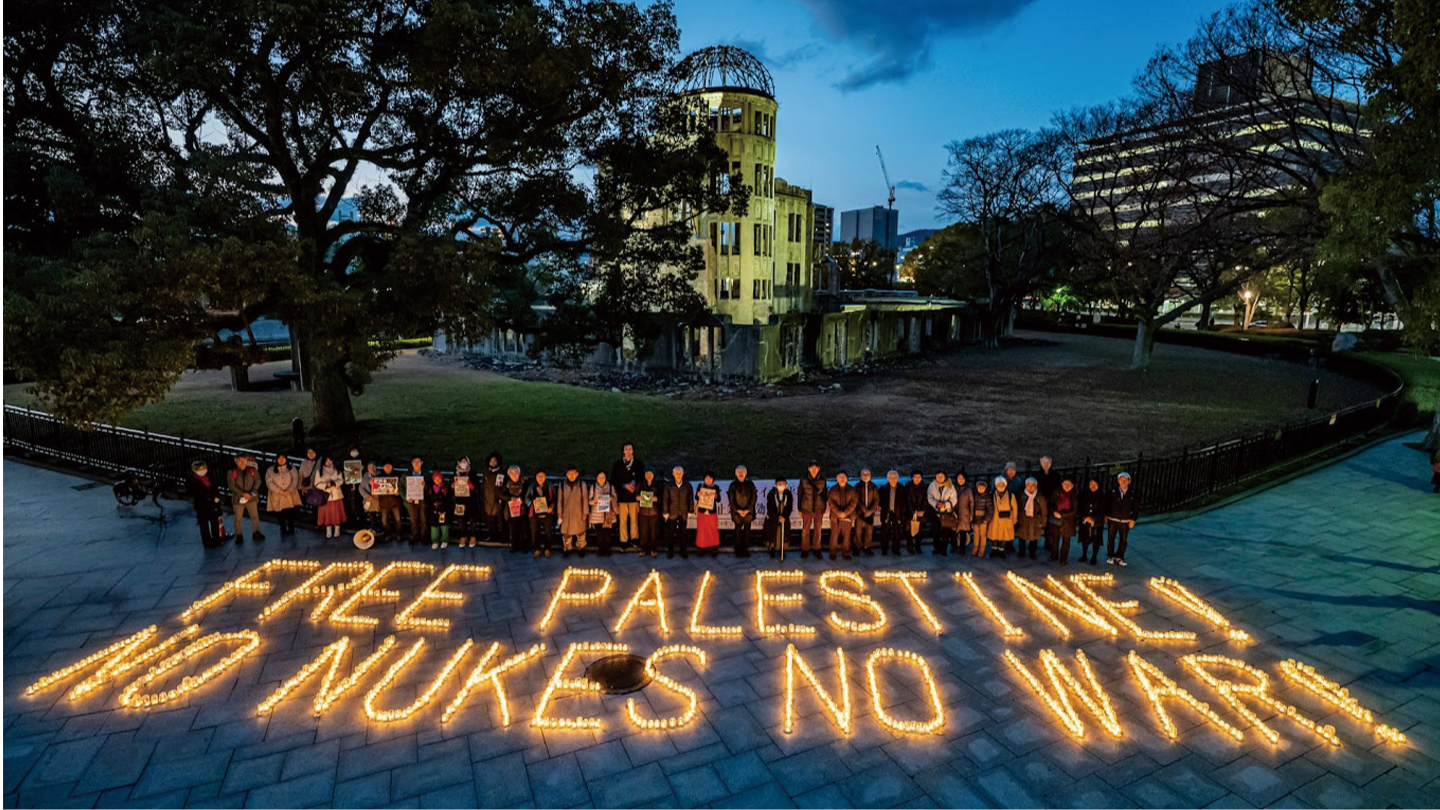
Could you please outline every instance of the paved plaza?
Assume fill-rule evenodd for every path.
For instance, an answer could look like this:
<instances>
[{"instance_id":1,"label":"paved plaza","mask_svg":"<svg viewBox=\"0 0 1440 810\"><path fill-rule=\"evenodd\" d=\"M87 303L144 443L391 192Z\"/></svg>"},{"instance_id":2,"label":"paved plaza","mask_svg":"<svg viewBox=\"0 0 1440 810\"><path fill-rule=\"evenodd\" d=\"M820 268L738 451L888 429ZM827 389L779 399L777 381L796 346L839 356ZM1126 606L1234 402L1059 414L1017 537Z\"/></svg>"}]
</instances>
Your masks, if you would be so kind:
<instances>
[{"instance_id":1,"label":"paved plaza","mask_svg":"<svg viewBox=\"0 0 1440 810\"><path fill-rule=\"evenodd\" d=\"M356 548L309 532L207 551L198 542L188 506L171 502L169 523L154 522L150 506L118 510L105 484L4 460L4 806L302 807L593 806L833 807L864 806L1418 807L1440 805L1440 496L1430 495L1424 463L1399 438L1204 515L1137 526L1127 568L931 557L861 557L850 563L736 558L536 560L496 549ZM631 696L598 696L559 686L544 709L547 718L599 717L601 729L536 728L531 723L552 679L577 679L593 651L556 673L568 647L576 642L619 642L643 657L666 645L692 646L655 663L673 686L657 681ZM348 614L379 619L374 626L334 621L349 590L318 611L323 593L303 593L262 621L259 614L329 562L435 562L437 571L397 571L383 583L397 595L362 599ZM1008 649L1050 690L1040 655L1046 648L1083 681L1075 650L1083 650L1120 726L1117 739L1073 696L1079 740L1004 657ZM1269 676L1269 694L1338 737L1336 747L1254 697L1236 699L1255 714L1249 721L1179 659L1193 653L1241 659ZM1101 597L1139 603L1113 612L1145 630L1194 631L1196 639L1141 639L1090 600L1050 621L1005 578L1008 570L1065 605L1046 573L1076 589L1071 573L1114 574L1114 583L1083 583ZM265 714L256 707L341 637L351 640L330 689L394 635L394 646L319 716L313 709L328 663ZM1310 665L1374 715L1364 722L1294 683L1280 665L1289 658ZM608 570L614 582L603 598L561 602L541 630L566 565ZM1247 643L1153 589L1150 577L1173 578L1251 637ZM490 572L456 571L437 589L460 595L426 602L407 617L449 620L449 626L396 627L441 566L452 563L489 566ZM494 680L481 680L447 721L441 716L496 641L489 667L543 642L545 649ZM765 605L766 623L819 628L761 631L757 624L757 570L804 571L804 581L767 580L765 591L802 600ZM1207 706L1213 721L1172 696L1158 699L1176 731L1172 741L1140 682L1162 686L1157 670ZM128 650L45 685L43 678L152 626L159 631ZM233 634L148 681L149 664L213 633ZM787 646L790 642L829 698L819 698L803 668L795 666L793 727L787 734ZM643 604L621 616L653 567L661 573L665 610ZM699 701L691 722L670 730L639 729L637 719L685 717L684 688ZM829 617L876 624L874 609L834 592L863 593L887 618L876 630L834 628ZM1019 635L1005 636L996 618L953 574L966 571ZM275 559L298 562L263 570L182 619L192 604ZM934 695L912 659L870 659L881 648L919 653L933 678ZM882 572L924 572L912 586L940 628L935 629L901 583ZM108 670L179 635L160 655L111 679ZM836 649L844 650L850 707L845 713ZM592 592L601 578L576 575L569 591ZM1218 678L1251 684L1253 675L1211 668ZM1075 614L1089 612L1118 629L1112 635ZM1405 734L1403 743L1377 736L1381 723ZM859 578L831 577L822 591L822 572L852 570ZM509 726L497 699L496 682L505 687ZM206 668L219 674L185 694ZM692 633L694 623L738 632ZM456 667L427 694L450 659ZM71 698L81 682L98 687Z\"/></svg>"}]
</instances>

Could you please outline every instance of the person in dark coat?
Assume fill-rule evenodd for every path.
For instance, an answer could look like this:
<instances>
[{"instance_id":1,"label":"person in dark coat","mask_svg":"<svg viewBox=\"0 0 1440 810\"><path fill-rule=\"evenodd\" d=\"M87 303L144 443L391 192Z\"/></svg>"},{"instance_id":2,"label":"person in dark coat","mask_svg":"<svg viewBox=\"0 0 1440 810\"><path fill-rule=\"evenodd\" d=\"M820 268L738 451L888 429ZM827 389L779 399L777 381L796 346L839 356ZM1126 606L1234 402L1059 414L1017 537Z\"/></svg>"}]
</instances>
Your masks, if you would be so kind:
<instances>
[{"instance_id":1,"label":"person in dark coat","mask_svg":"<svg viewBox=\"0 0 1440 810\"><path fill-rule=\"evenodd\" d=\"M813 461L808 465L806 474L801 477L798 487L797 505L801 514L802 546L801 558L808 557L812 549L818 557L821 552L822 519L827 508L827 484L825 479L820 473L819 462Z\"/></svg>"},{"instance_id":2,"label":"person in dark coat","mask_svg":"<svg viewBox=\"0 0 1440 810\"><path fill-rule=\"evenodd\" d=\"M343 502L347 517L348 525L352 528L363 524L363 499L358 476L363 474L364 462L358 445L351 444L347 450L345 457L339 461L343 474L348 470L351 474L342 479Z\"/></svg>"},{"instance_id":3,"label":"person in dark coat","mask_svg":"<svg viewBox=\"0 0 1440 810\"><path fill-rule=\"evenodd\" d=\"M921 538L920 534L923 526L927 524L930 511L928 496L928 486L924 483L922 472L916 471L911 473L911 481L906 487L908 519L904 530L907 537L907 548L912 555L920 553Z\"/></svg>"},{"instance_id":4,"label":"person in dark coat","mask_svg":"<svg viewBox=\"0 0 1440 810\"><path fill-rule=\"evenodd\" d=\"M613 463L609 476L609 482L615 489L615 518L618 524L618 535L621 548L630 543L638 543L639 537L638 514L638 492L645 466L635 455L635 449L632 442L625 442L622 446L622 457Z\"/></svg>"},{"instance_id":5,"label":"person in dark coat","mask_svg":"<svg viewBox=\"0 0 1440 810\"><path fill-rule=\"evenodd\" d=\"M1054 469L1052 457L1047 455L1039 459L1040 470L1034 476L1038 482L1040 494L1044 496L1048 502L1052 500L1055 493L1059 491L1061 484L1061 477L1059 472Z\"/></svg>"},{"instance_id":6,"label":"person in dark coat","mask_svg":"<svg viewBox=\"0 0 1440 810\"><path fill-rule=\"evenodd\" d=\"M990 492L988 483L983 476L975 481L971 512L972 518L971 529L973 556L982 557L986 555L990 524L994 508L994 500Z\"/></svg>"},{"instance_id":7,"label":"person in dark coat","mask_svg":"<svg viewBox=\"0 0 1440 810\"><path fill-rule=\"evenodd\" d=\"M217 484L210 478L207 464L202 461L196 461L191 464L192 474L187 480L186 485L187 494L193 505L203 546L207 548L215 548L224 543L223 510Z\"/></svg>"},{"instance_id":8,"label":"person in dark coat","mask_svg":"<svg viewBox=\"0 0 1440 810\"><path fill-rule=\"evenodd\" d=\"M486 468L480 472L479 504L483 511L487 540L494 543L505 542L508 538L508 509L505 497L502 497L502 488L506 482L507 472L503 467L501 455L493 452L486 458Z\"/></svg>"},{"instance_id":9,"label":"person in dark coat","mask_svg":"<svg viewBox=\"0 0 1440 810\"><path fill-rule=\"evenodd\" d=\"M413 545L419 543L428 532L428 510L425 505L424 490L426 484L422 458L417 456L411 459L411 470L401 479L401 492L410 529L409 542ZM419 479L420 497L412 497L410 481Z\"/></svg>"},{"instance_id":10,"label":"person in dark coat","mask_svg":"<svg viewBox=\"0 0 1440 810\"><path fill-rule=\"evenodd\" d=\"M860 482L855 485L858 504L856 514L854 534L854 544L858 552L868 556L874 556L873 539L876 518L879 512L879 488L872 480L872 472L868 469L861 469Z\"/></svg>"},{"instance_id":11,"label":"person in dark coat","mask_svg":"<svg viewBox=\"0 0 1440 810\"><path fill-rule=\"evenodd\" d=\"M737 557L749 557L752 526L757 514L758 493L755 484L748 479L748 469L742 465L735 468L735 478L728 487L727 494L730 515L734 528L734 549Z\"/></svg>"},{"instance_id":12,"label":"person in dark coat","mask_svg":"<svg viewBox=\"0 0 1440 810\"><path fill-rule=\"evenodd\" d=\"M831 524L829 557L832 561L836 559L837 545L842 549L844 559L848 560L852 558L850 547L851 537L858 505L858 498L855 488L849 485L847 474L843 471L836 474L836 485L827 490L827 505Z\"/></svg>"},{"instance_id":13,"label":"person in dark coat","mask_svg":"<svg viewBox=\"0 0 1440 810\"><path fill-rule=\"evenodd\" d=\"M1071 479L1065 478L1048 502L1050 511L1046 529L1046 545L1049 561L1060 561L1062 565L1068 565L1071 540L1075 533L1079 496Z\"/></svg>"},{"instance_id":14,"label":"person in dark coat","mask_svg":"<svg viewBox=\"0 0 1440 810\"><path fill-rule=\"evenodd\" d=\"M375 496L384 542L399 541L401 532L402 498L397 492L386 494L376 494ZM399 474L390 462L386 462L382 465L378 477L400 481Z\"/></svg>"},{"instance_id":15,"label":"person in dark coat","mask_svg":"<svg viewBox=\"0 0 1440 810\"><path fill-rule=\"evenodd\" d=\"M693 488L684 478L684 468L677 466L672 469L672 478L665 483L662 495L662 517L664 522L667 541L667 558L673 558L678 547L682 558L688 558L688 550L690 543L685 539L688 529L688 519L695 511L695 498Z\"/></svg>"},{"instance_id":16,"label":"person in dark coat","mask_svg":"<svg viewBox=\"0 0 1440 810\"><path fill-rule=\"evenodd\" d=\"M234 458L235 467L230 470L228 481L234 518L234 532L237 544L243 543L242 516L248 514L252 530L252 541L262 541L266 537L260 530L258 507L261 477L249 454L243 453Z\"/></svg>"},{"instance_id":17,"label":"person in dark coat","mask_svg":"<svg viewBox=\"0 0 1440 810\"><path fill-rule=\"evenodd\" d=\"M663 482L657 481L654 469L645 468L636 490L639 531L638 537L641 557L648 553L651 558L656 557L659 538L662 530Z\"/></svg>"},{"instance_id":18,"label":"person in dark coat","mask_svg":"<svg viewBox=\"0 0 1440 810\"><path fill-rule=\"evenodd\" d=\"M1076 525L1078 532L1081 551L1081 562L1085 562L1088 555L1091 566L1098 564L1098 553L1103 540L1106 508L1106 494L1103 490L1098 479L1092 477L1088 480L1085 491L1080 494Z\"/></svg>"},{"instance_id":19,"label":"person in dark coat","mask_svg":"<svg viewBox=\"0 0 1440 810\"><path fill-rule=\"evenodd\" d=\"M1016 534L1017 540L1017 559L1025 557L1028 551L1028 559L1037 559L1038 541L1043 537L1048 519L1048 503L1046 497L1040 492L1039 483L1034 477L1026 479L1024 491L1017 496Z\"/></svg>"},{"instance_id":20,"label":"person in dark coat","mask_svg":"<svg viewBox=\"0 0 1440 810\"><path fill-rule=\"evenodd\" d=\"M556 513L558 497L558 491L555 485L547 480L546 473L537 470L526 493L525 501L529 515L529 524L533 557L538 558L542 555L549 558L556 531Z\"/></svg>"},{"instance_id":21,"label":"person in dark coat","mask_svg":"<svg viewBox=\"0 0 1440 810\"><path fill-rule=\"evenodd\" d=\"M954 512L957 522L955 545L957 554L964 554L971 541L974 511L975 492L968 483L965 473L961 472L956 474L952 479L956 490L957 498Z\"/></svg>"},{"instance_id":22,"label":"person in dark coat","mask_svg":"<svg viewBox=\"0 0 1440 810\"><path fill-rule=\"evenodd\" d=\"M431 480L426 486L425 492L426 498L427 518L432 549L441 548L448 548L451 526L451 515L454 507L452 485L446 482L441 471L436 470L431 473Z\"/></svg>"},{"instance_id":23,"label":"person in dark coat","mask_svg":"<svg viewBox=\"0 0 1440 810\"><path fill-rule=\"evenodd\" d=\"M457 545L462 546L474 547L478 539L482 509L478 504L477 483L471 471L471 461L467 456L458 460L451 481L453 500L452 518Z\"/></svg>"},{"instance_id":24,"label":"person in dark coat","mask_svg":"<svg viewBox=\"0 0 1440 810\"><path fill-rule=\"evenodd\" d=\"M1134 490L1131 486L1131 475L1127 472L1121 472L1117 477L1117 488L1110 494L1106 504L1106 522L1108 529L1107 550L1108 564L1126 566L1125 558L1129 532L1134 526L1139 512Z\"/></svg>"},{"instance_id":25,"label":"person in dark coat","mask_svg":"<svg viewBox=\"0 0 1440 810\"><path fill-rule=\"evenodd\" d=\"M777 550L781 551L785 548L794 505L794 497L785 479L777 479L767 495L767 513L764 531L766 544L769 550L769 557L776 558Z\"/></svg>"},{"instance_id":26,"label":"person in dark coat","mask_svg":"<svg viewBox=\"0 0 1440 810\"><path fill-rule=\"evenodd\" d=\"M522 475L519 467L511 464L497 490L497 495L506 518L511 553L519 553L528 550L529 546L527 531L529 522L526 498L529 483Z\"/></svg>"},{"instance_id":27,"label":"person in dark coat","mask_svg":"<svg viewBox=\"0 0 1440 810\"><path fill-rule=\"evenodd\" d=\"M901 554L901 538L904 525L908 523L908 497L905 487L900 484L898 471L889 470L886 483L878 488L877 498L880 520L879 524L880 548L881 555Z\"/></svg>"}]
</instances>

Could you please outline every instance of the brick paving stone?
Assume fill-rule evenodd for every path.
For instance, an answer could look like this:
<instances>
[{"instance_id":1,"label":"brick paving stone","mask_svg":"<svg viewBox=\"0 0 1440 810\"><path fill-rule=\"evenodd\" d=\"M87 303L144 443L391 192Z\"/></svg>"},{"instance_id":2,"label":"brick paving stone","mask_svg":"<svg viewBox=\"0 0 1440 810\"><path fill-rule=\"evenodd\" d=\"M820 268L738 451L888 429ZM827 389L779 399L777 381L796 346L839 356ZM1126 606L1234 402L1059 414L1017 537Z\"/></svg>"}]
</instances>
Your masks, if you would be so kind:
<instances>
[{"instance_id":1,"label":"brick paving stone","mask_svg":"<svg viewBox=\"0 0 1440 810\"><path fill-rule=\"evenodd\" d=\"M462 781L469 782L472 778L467 740L462 737L420 748L418 754L418 763L397 767L391 771L392 800L399 800L445 788Z\"/></svg>"},{"instance_id":2,"label":"brick paving stone","mask_svg":"<svg viewBox=\"0 0 1440 810\"><path fill-rule=\"evenodd\" d=\"M569 754L554 759L528 765L526 769L534 800L539 807L568 807L590 802L590 797L575 755Z\"/></svg>"},{"instance_id":3,"label":"brick paving stone","mask_svg":"<svg viewBox=\"0 0 1440 810\"><path fill-rule=\"evenodd\" d=\"M473 782L468 781L423 794L420 798L420 807L425 808L451 808L476 806L476 790Z\"/></svg>"},{"instance_id":4,"label":"brick paving stone","mask_svg":"<svg viewBox=\"0 0 1440 810\"><path fill-rule=\"evenodd\" d=\"M321 772L251 789L246 800L246 807L266 808L279 806L298 807L307 807L329 804L333 797L335 779L333 773Z\"/></svg>"},{"instance_id":5,"label":"brick paving stone","mask_svg":"<svg viewBox=\"0 0 1440 810\"><path fill-rule=\"evenodd\" d=\"M920 772L914 776L915 782L929 797L942 806L962 808L994 806L993 802L981 794L968 777L953 765L946 764L931 768Z\"/></svg>"},{"instance_id":6,"label":"brick paving stone","mask_svg":"<svg viewBox=\"0 0 1440 810\"><path fill-rule=\"evenodd\" d=\"M280 780L285 754L276 753L251 759L231 761L224 778L222 793L239 792L266 785L272 785Z\"/></svg>"},{"instance_id":7,"label":"brick paving stone","mask_svg":"<svg viewBox=\"0 0 1440 810\"><path fill-rule=\"evenodd\" d=\"M652 764L587 781L591 799L597 807L631 807L658 801L672 794L671 784L657 763Z\"/></svg>"},{"instance_id":8,"label":"brick paving stone","mask_svg":"<svg viewBox=\"0 0 1440 810\"><path fill-rule=\"evenodd\" d=\"M671 789L681 806L688 807L699 807L728 796L729 792L720 776L712 766L705 765L685 771L668 775Z\"/></svg>"},{"instance_id":9,"label":"brick paving stone","mask_svg":"<svg viewBox=\"0 0 1440 810\"><path fill-rule=\"evenodd\" d=\"M158 766L147 768L131 794L133 798L142 798L220 780L225 776L230 760L230 752L219 752L200 756L166 762Z\"/></svg>"},{"instance_id":10,"label":"brick paving stone","mask_svg":"<svg viewBox=\"0 0 1440 810\"><path fill-rule=\"evenodd\" d=\"M731 793L737 794L754 787L774 780L774 776L754 750L715 762L714 766Z\"/></svg>"},{"instance_id":11,"label":"brick paving stone","mask_svg":"<svg viewBox=\"0 0 1440 810\"><path fill-rule=\"evenodd\" d=\"M134 742L131 734L123 733L107 738L79 780L73 792L81 794L127 785L132 785L139 780L154 750L155 742Z\"/></svg>"},{"instance_id":12,"label":"brick paving stone","mask_svg":"<svg viewBox=\"0 0 1440 810\"><path fill-rule=\"evenodd\" d=\"M796 806L777 783L771 782L715 802L711 806L717 808L791 808Z\"/></svg>"},{"instance_id":13,"label":"brick paving stone","mask_svg":"<svg viewBox=\"0 0 1440 810\"><path fill-rule=\"evenodd\" d=\"M380 772L336 783L333 792L333 802L336 807L375 807L387 804L390 800L390 772ZM502 806L498 804L486 804L482 806Z\"/></svg>"},{"instance_id":14,"label":"brick paving stone","mask_svg":"<svg viewBox=\"0 0 1440 810\"><path fill-rule=\"evenodd\" d=\"M619 740L609 742L587 748L576 753L576 758L586 781L592 781L612 774L631 770L632 765L627 755L624 743Z\"/></svg>"}]
</instances>

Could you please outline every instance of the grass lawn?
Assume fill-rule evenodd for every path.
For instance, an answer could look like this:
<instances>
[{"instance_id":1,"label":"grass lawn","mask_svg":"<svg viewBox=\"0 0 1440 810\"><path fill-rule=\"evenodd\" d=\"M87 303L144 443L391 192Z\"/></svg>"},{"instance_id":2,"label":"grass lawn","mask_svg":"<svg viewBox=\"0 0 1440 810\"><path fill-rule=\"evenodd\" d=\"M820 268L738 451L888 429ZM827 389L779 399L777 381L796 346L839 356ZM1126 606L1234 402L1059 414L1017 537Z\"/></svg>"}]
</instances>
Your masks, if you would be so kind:
<instances>
[{"instance_id":1,"label":"grass lawn","mask_svg":"<svg viewBox=\"0 0 1440 810\"><path fill-rule=\"evenodd\" d=\"M1356 352L1358 357L1387 367L1402 377L1406 384L1405 399L1414 405L1419 415L1433 414L1437 406L1437 399L1440 395L1440 358L1426 357L1405 353L1383 352Z\"/></svg>"},{"instance_id":2,"label":"grass lawn","mask_svg":"<svg viewBox=\"0 0 1440 810\"><path fill-rule=\"evenodd\" d=\"M1025 339L1001 349L964 348L884 370L841 377L839 390L798 383L778 387L784 395L759 401L733 397L719 400L601 391L561 384L516 380L449 360L403 353L353 402L360 425L356 436L326 437L317 446L337 453L356 438L368 456L401 462L418 453L431 465L448 467L462 454L479 461L493 449L530 472L575 463L589 473L613 461L623 440L634 440L642 460L661 468L680 463L693 473L709 469L725 477L742 461L757 477L796 476L813 457L829 472L871 465L881 477L886 469L996 470L1008 459L1031 466L1041 454L1052 454L1061 466L1178 452L1375 398L1379 392L1366 382L1323 371L1318 411L1303 407L1312 371L1303 364L1176 345L1160 345L1148 372L1129 371L1130 340L1087 335L1021 333ZM164 401L138 410L124 420L126 426L258 449L290 449L292 418L311 422L309 395L280 390L232 392L225 372L189 373ZM28 404L24 385L6 386L5 403ZM287 363L252 368L252 380L269 379Z\"/></svg>"}]
</instances>

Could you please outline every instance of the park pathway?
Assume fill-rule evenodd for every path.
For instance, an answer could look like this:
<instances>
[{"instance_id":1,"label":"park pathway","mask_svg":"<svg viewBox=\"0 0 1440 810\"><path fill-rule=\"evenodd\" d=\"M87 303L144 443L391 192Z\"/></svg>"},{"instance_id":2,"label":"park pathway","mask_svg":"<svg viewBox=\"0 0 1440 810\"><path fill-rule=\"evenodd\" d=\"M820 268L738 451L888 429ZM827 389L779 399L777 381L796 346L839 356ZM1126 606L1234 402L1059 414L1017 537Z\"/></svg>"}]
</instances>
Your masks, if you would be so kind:
<instances>
[{"instance_id":1,"label":"park pathway","mask_svg":"<svg viewBox=\"0 0 1440 810\"><path fill-rule=\"evenodd\" d=\"M622 609L652 566L632 555L585 563L613 570L616 583L605 605L564 605L548 630L538 627L566 563L484 549L375 548L365 553L310 533L210 551L200 548L188 507L172 503L169 523L154 522L147 507L117 510L105 484L4 460L4 806L164 807L371 806L1012 806L1421 807L1440 802L1440 496L1431 495L1422 458L1398 438L1243 500L1187 519L1144 521L1133 534L1129 568L1060 568L1029 562L1012 568L1042 586L1045 573L1113 572L1119 597L1139 600L1138 625L1199 631L1191 647L1113 640L1080 626L1064 641L1004 583L1005 563L964 558L858 558L852 563L785 562L807 572L804 584L774 584L771 590L806 593L804 605L775 607L773 621L819 625L821 632L790 638L826 688L837 694L835 647L848 653L855 728L842 735L809 691L800 696L794 732L783 731L785 638L761 635L755 627L755 570L780 567L767 559L659 560L673 633L663 634L652 611L642 609L622 633L613 630ZM443 725L434 705L399 723L369 721L359 705L376 673L322 718L309 712L314 681L269 714L257 716L256 705L337 637L334 627L309 623L299 608L257 625L258 608L292 583L277 576L274 593L219 601L196 618L205 632L260 628L259 650L187 699L145 710L120 708L117 695L135 673L73 701L65 691L84 674L31 696L24 689L41 677L155 623L164 637L180 629L179 612L225 583L274 558L325 562L416 560L489 565L490 577L446 580L465 600L425 610L454 622L385 700L387 708L405 704L464 640L499 641L504 656L542 640L550 649L506 678L514 724L503 727L491 691L478 690L463 713ZM563 650L571 641L625 640L642 656L663 644L697 644L710 653L703 668L671 658L665 669L698 692L700 715L682 731L638 731L624 717L624 698L562 697L555 713L602 715L602 732L535 730L528 722ZM1090 732L1077 743L1000 657L1008 647L1031 663L1042 648L1084 647L1124 726L1125 738L1112 741L1082 712ZM1279 720L1280 744L1268 744L1177 662L1176 655L1200 651L1241 657L1269 673L1277 696L1337 730L1344 747L1331 748ZM946 722L935 735L911 737L881 727L865 675L865 655L882 644L921 653L932 667ZM1179 739L1167 740L1125 660L1132 648L1246 731L1240 743L1223 736L1175 701L1167 702ZM1409 739L1400 746L1382 743L1362 725L1283 681L1277 664L1288 657L1312 664ZM852 568L890 618L880 634L865 637L824 624L830 610L865 615L821 596L815 582L822 570ZM1145 582L1158 574L1177 579L1255 637L1242 647L1156 596ZM882 690L895 717L923 719L930 710L926 691L907 669L888 664ZM707 570L713 573L704 622L743 626L743 636L693 640L688 632L697 585ZM951 572L969 570L1026 636L1009 642ZM944 630L932 631L902 588L873 574L902 568L929 576L917 586ZM347 630L362 656L389 632L394 605L375 601L362 612L381 617L379 629ZM678 702L651 687L638 694L642 713L673 713ZM427 580L395 580L405 605ZM417 631L396 633L405 649Z\"/></svg>"}]
</instances>

